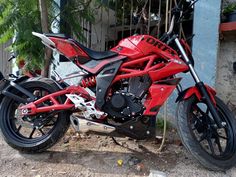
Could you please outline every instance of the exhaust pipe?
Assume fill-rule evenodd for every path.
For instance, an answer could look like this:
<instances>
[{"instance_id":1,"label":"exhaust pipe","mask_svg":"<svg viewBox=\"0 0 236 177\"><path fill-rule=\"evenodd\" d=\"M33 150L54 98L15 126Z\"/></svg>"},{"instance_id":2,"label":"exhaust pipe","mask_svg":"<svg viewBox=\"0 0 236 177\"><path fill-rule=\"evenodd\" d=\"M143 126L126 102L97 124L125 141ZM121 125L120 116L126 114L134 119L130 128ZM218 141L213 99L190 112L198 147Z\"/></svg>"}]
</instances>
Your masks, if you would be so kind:
<instances>
[{"instance_id":1,"label":"exhaust pipe","mask_svg":"<svg viewBox=\"0 0 236 177\"><path fill-rule=\"evenodd\" d=\"M95 122L91 121L71 115L70 120L72 125L76 132L82 132L84 133L92 131L93 132L105 133L108 134L116 130L116 128L111 126Z\"/></svg>"}]
</instances>

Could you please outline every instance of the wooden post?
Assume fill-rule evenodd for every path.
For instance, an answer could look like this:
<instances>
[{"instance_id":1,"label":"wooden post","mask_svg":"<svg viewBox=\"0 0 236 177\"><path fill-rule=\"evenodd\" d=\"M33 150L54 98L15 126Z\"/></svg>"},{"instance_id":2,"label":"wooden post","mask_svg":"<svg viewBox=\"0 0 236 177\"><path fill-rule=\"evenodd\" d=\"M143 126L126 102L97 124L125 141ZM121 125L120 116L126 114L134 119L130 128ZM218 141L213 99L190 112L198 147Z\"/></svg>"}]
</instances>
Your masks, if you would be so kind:
<instances>
[{"instance_id":1,"label":"wooden post","mask_svg":"<svg viewBox=\"0 0 236 177\"><path fill-rule=\"evenodd\" d=\"M39 7L41 15L41 20L42 32L45 33L49 33L49 29L48 22L49 24L48 13L46 0L39 0ZM46 47L45 49L45 53L44 60L45 60L44 67L42 71L42 76L44 77L48 77L49 75L49 71L51 62L52 50Z\"/></svg>"}]
</instances>

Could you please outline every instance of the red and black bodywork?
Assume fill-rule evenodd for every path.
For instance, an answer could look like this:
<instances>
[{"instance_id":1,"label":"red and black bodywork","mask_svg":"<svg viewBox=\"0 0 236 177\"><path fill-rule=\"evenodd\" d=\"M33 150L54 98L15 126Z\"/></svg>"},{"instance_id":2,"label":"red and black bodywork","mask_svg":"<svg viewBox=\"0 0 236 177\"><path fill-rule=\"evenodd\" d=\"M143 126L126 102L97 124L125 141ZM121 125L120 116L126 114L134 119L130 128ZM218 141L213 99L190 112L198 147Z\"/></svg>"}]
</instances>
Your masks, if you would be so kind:
<instances>
[{"instance_id":1,"label":"red and black bodywork","mask_svg":"<svg viewBox=\"0 0 236 177\"><path fill-rule=\"evenodd\" d=\"M58 111L63 110L71 110L76 107L68 98L62 103L57 102L57 97L69 94L78 94L88 100L96 100L96 109L103 111L113 118L122 122L126 122L126 120L132 120L138 116L147 117L154 117L158 113L159 109L168 98L180 82L182 78L175 78L176 74L189 71L188 63L185 62L178 52L159 40L149 35L142 35L132 36L122 40L118 45L109 51L101 52L94 51L87 48L78 42L63 35L44 34L50 41L48 46L58 51L65 56L83 70L88 73L79 86L70 86L65 88L58 92L54 93L33 101L35 98L23 89L20 89L32 99L24 101L29 104L22 106L21 110L27 110L27 114L31 115L48 112L52 110ZM202 99L202 95L197 87L193 87L180 93L178 100L186 99L195 94L198 99ZM215 91L207 86L207 91L210 95L210 98L214 100ZM96 97L94 98L86 91L86 87L94 89ZM53 104L49 106L39 106L48 99ZM156 124L152 120L150 124Z\"/></svg>"},{"instance_id":2,"label":"red and black bodywork","mask_svg":"<svg viewBox=\"0 0 236 177\"><path fill-rule=\"evenodd\" d=\"M124 79L129 79L135 77L149 76L151 83L148 92L147 98L144 104L145 108L144 115L156 115L159 109L177 86L182 78L174 78L173 76L179 73L188 71L189 69L188 65L180 58L178 53L166 44L151 36L147 35L142 35L132 36L123 40L115 47L109 51L103 52L97 52L87 48L78 42L63 35L46 34L46 36L52 41L54 42L58 51L69 59L73 61L77 66L86 71L92 76L96 76L96 105L100 110L104 106L106 97L109 89L112 85ZM195 87L185 92L186 95L193 94L199 95L198 89L194 89ZM214 90L210 93L214 94Z\"/></svg>"}]
</instances>

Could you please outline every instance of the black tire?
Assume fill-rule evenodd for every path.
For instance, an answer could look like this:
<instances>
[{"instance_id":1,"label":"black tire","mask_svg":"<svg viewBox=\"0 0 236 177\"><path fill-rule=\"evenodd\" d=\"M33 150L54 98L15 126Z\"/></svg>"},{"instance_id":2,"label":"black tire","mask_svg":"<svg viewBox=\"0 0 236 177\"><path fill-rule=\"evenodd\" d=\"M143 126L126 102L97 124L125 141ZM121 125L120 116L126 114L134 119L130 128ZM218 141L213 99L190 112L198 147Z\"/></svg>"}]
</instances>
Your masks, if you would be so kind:
<instances>
[{"instance_id":1,"label":"black tire","mask_svg":"<svg viewBox=\"0 0 236 177\"><path fill-rule=\"evenodd\" d=\"M18 128L15 122L19 122L16 117L16 111L19 104L11 98L5 97L2 101L0 108L0 128L3 136L6 142L12 147L20 151L28 153L34 153L41 152L53 146L66 132L70 124L69 113L67 112L60 112L56 114L58 115L53 115L55 119L54 124L48 125L47 129L48 133L42 132L44 130L40 129L42 135L41 137L33 137L32 132L35 133L36 132L39 136L39 128L31 132L28 138L20 132L22 128L22 125L20 124ZM46 90L49 94L58 91L59 89L58 87L52 80L43 78L38 78L34 79L31 79L26 82L19 84L28 90L32 92L37 89ZM12 90L13 93L23 97L20 93L15 90ZM25 135L30 129L28 130L29 127L23 127L25 129L24 131ZM60 97L57 101L62 101ZM25 122L20 120L20 122ZM35 128L33 127L32 131ZM51 126L51 128L48 127Z\"/></svg>"},{"instance_id":2,"label":"black tire","mask_svg":"<svg viewBox=\"0 0 236 177\"><path fill-rule=\"evenodd\" d=\"M221 118L226 124L226 128L222 129L218 129L208 110L206 105L206 111L205 115L204 112L199 104L205 104L198 101L198 99L194 96L193 96L187 100L181 101L178 106L177 113L177 129L183 144L192 155L205 167L211 170L225 171L235 165L236 161L236 122L233 114L223 102L219 98L215 97L217 109L219 114ZM224 146L221 145L224 143ZM224 133L224 135L221 134Z\"/></svg>"}]
</instances>

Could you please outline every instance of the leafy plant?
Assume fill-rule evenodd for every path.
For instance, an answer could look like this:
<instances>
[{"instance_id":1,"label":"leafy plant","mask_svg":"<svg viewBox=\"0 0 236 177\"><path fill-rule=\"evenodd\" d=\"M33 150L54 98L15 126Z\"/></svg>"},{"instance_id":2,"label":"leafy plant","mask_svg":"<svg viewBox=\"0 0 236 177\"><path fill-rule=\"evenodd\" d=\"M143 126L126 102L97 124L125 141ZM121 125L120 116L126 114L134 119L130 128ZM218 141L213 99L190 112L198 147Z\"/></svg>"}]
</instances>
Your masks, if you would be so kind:
<instances>
[{"instance_id":1,"label":"leafy plant","mask_svg":"<svg viewBox=\"0 0 236 177\"><path fill-rule=\"evenodd\" d=\"M13 39L12 45L8 49L15 52L17 56L18 60L24 60L26 65L24 69L29 70L35 70L42 69L45 63L44 58L44 46L42 45L40 40L36 38L32 35L32 31L42 32L42 28L40 19L39 2L36 0L0 0L0 43L4 43L8 41ZM53 0L47 0L48 15L49 19L48 22L50 27L59 28L60 20L64 21L68 24L70 24L70 32L80 40L85 40L83 34L83 30L80 24L80 19L90 22L94 22L94 17L93 12L90 6L91 0L85 2L84 0L68 0L68 2L63 9ZM62 27L59 31L64 32L68 26Z\"/></svg>"},{"instance_id":2,"label":"leafy plant","mask_svg":"<svg viewBox=\"0 0 236 177\"><path fill-rule=\"evenodd\" d=\"M236 2L232 3L231 3L226 6L223 11L223 14L229 14L235 11L236 11Z\"/></svg>"}]
</instances>

